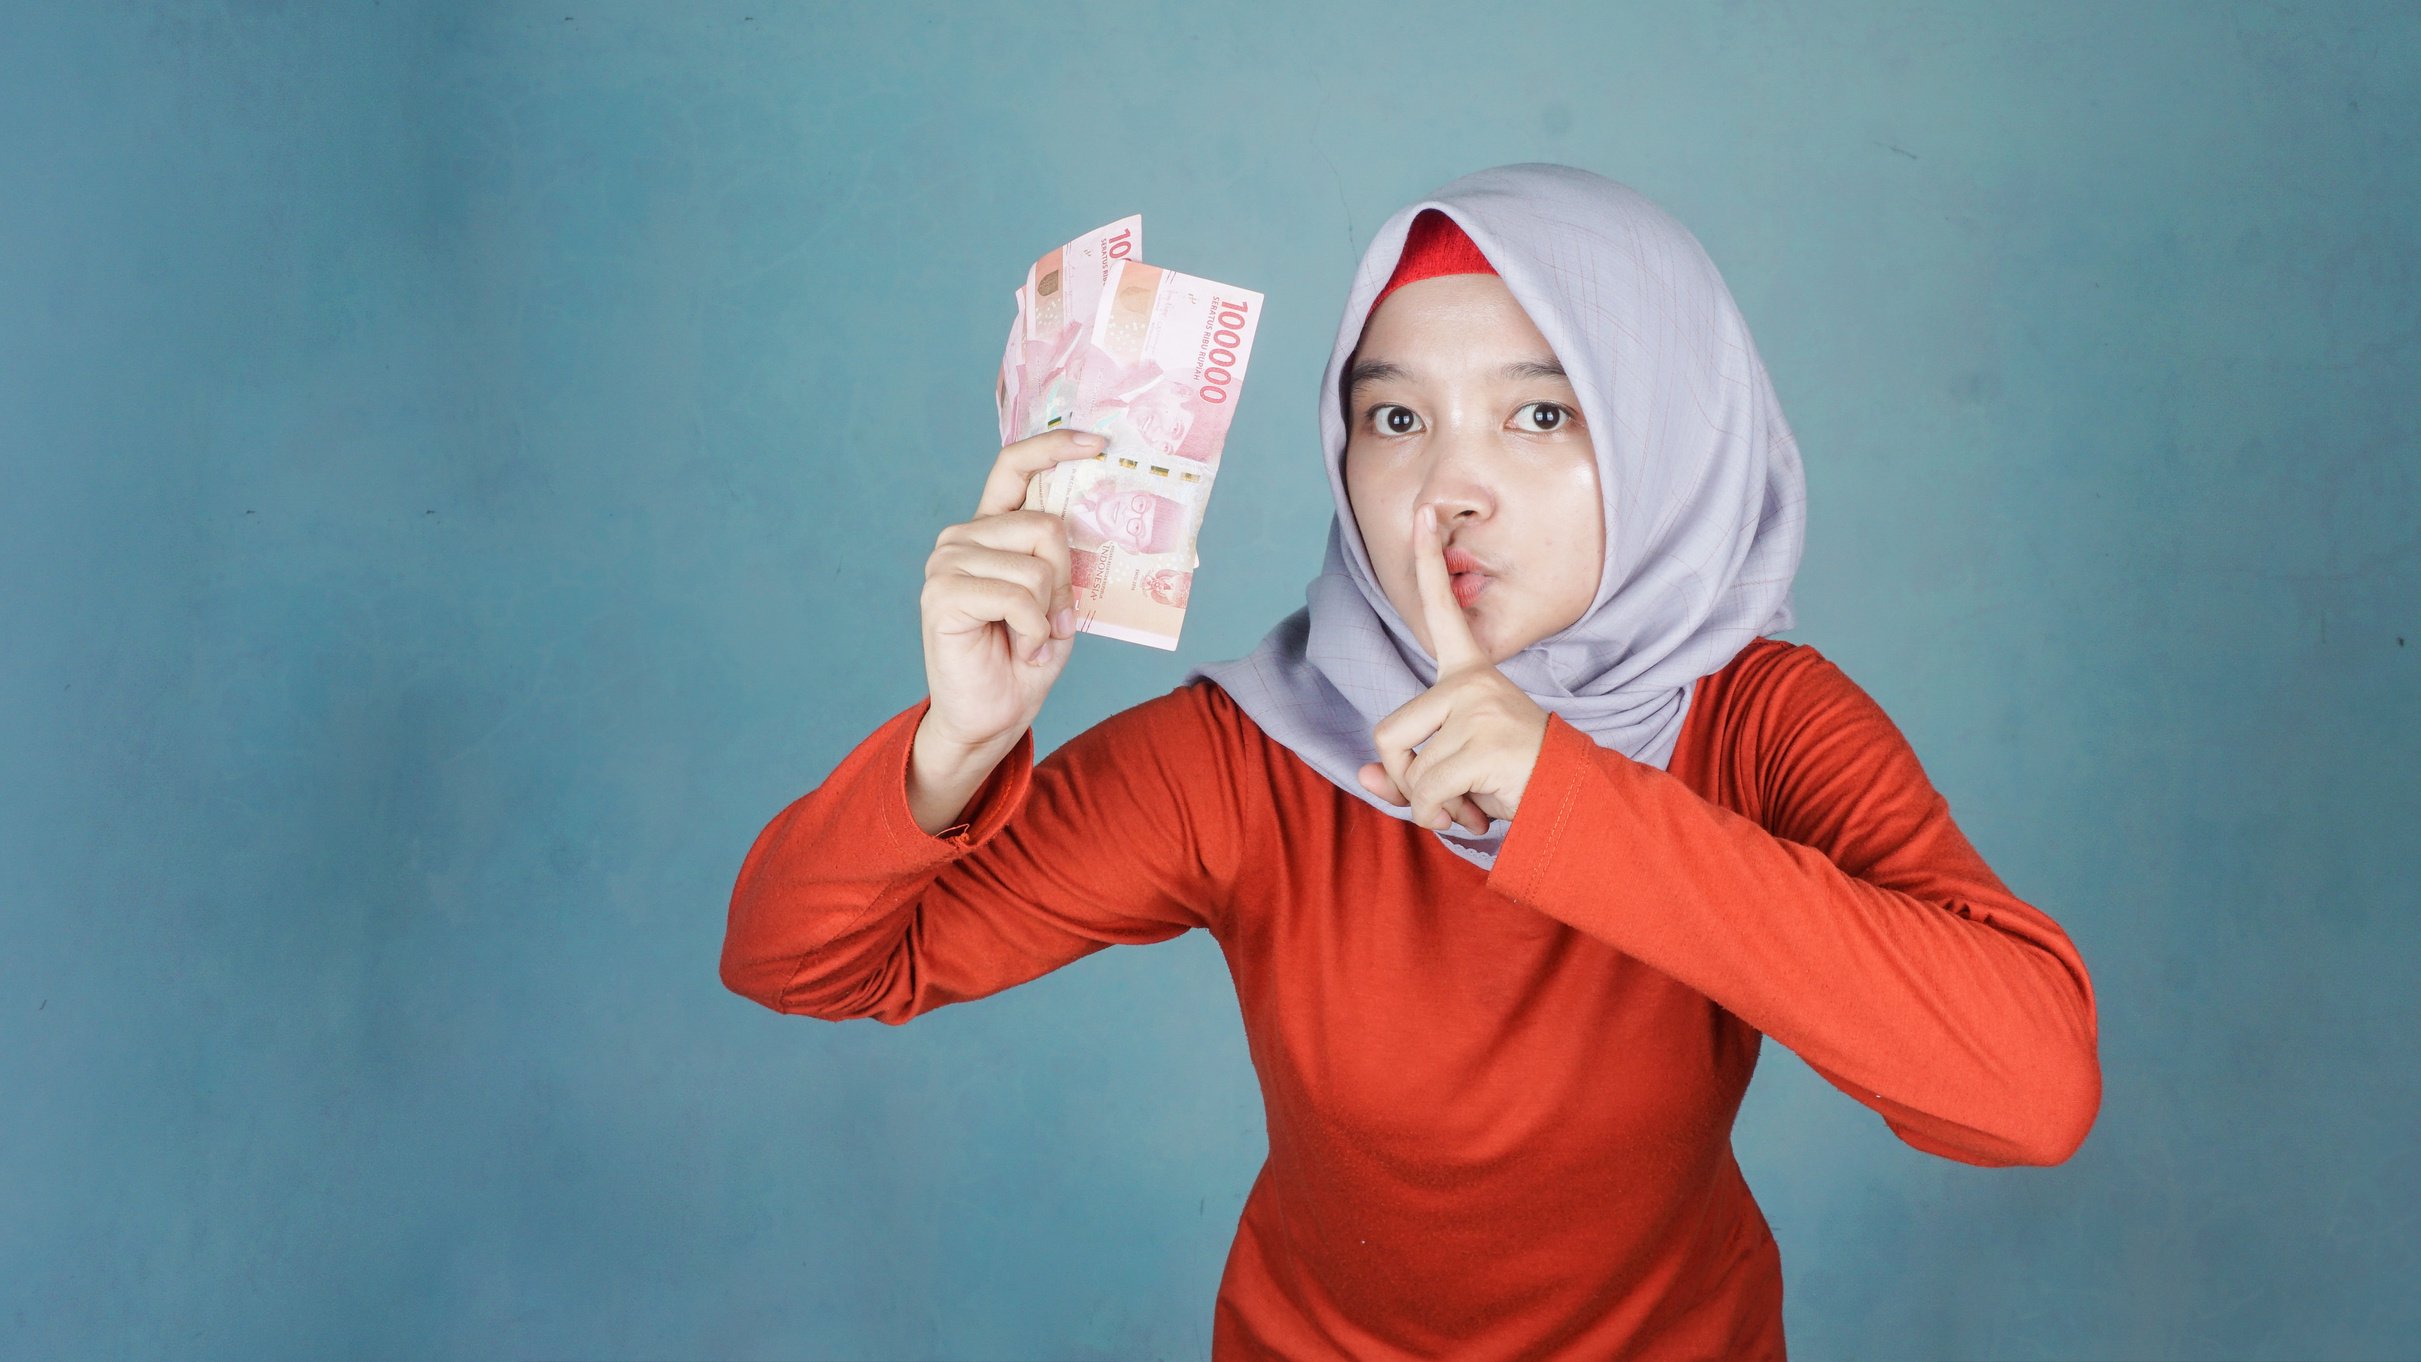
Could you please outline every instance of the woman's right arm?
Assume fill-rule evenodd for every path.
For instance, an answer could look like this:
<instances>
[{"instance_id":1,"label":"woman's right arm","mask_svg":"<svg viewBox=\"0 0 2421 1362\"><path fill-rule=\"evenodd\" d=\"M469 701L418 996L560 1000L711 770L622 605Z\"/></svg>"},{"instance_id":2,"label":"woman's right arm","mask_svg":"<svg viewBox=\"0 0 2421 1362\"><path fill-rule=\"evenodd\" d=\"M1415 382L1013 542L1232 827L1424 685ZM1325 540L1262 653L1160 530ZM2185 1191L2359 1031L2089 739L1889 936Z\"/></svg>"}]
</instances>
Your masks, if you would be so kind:
<instances>
[{"instance_id":1,"label":"woman's right arm","mask_svg":"<svg viewBox=\"0 0 2421 1362\"><path fill-rule=\"evenodd\" d=\"M938 535L920 600L929 696L876 730L817 788L780 813L753 844L735 887L721 969L727 987L779 1011L902 1022L926 1008L998 991L1112 943L1165 940L1202 921L1198 907L1214 894L1238 836L1230 799L1223 813L1203 796L1233 789L1233 753L1222 751L1200 687L1114 715L1035 766L1030 725L1073 649L1068 551L1058 518L1020 509L1032 475L1100 448L1098 437L1058 430L1003 448L972 518Z\"/></svg>"},{"instance_id":2,"label":"woman's right arm","mask_svg":"<svg viewBox=\"0 0 2421 1362\"><path fill-rule=\"evenodd\" d=\"M1222 933L1229 889L1248 854L1239 771L1246 759L1236 730L1217 711L1208 682L1181 688L1108 717L1035 764L1031 733L1022 734L951 827L927 832L911 813L905 782L916 733L929 714L926 700L887 721L848 754L825 782L781 811L756 838L741 867L732 896L720 970L728 988L777 1011L834 1021L870 1016L895 1026L937 1006L988 996L1112 945L1166 941L1197 925Z\"/></svg>"}]
</instances>

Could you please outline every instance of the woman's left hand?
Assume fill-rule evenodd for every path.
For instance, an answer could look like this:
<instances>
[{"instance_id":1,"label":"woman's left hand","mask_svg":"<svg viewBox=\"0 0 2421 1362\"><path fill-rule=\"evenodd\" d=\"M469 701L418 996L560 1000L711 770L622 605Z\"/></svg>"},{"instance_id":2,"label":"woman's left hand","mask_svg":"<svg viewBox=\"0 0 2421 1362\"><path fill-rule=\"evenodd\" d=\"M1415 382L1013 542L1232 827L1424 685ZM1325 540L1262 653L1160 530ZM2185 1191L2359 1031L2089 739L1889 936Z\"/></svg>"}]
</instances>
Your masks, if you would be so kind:
<instances>
[{"instance_id":1,"label":"woman's left hand","mask_svg":"<svg viewBox=\"0 0 2421 1362\"><path fill-rule=\"evenodd\" d=\"M1544 743L1548 713L1492 664L1475 640L1452 589L1434 506L1423 506L1415 517L1415 565L1423 615L1440 670L1436 684L1383 719L1373 731L1381 762L1365 763L1358 774L1367 791L1391 804L1410 805L1412 821L1439 831L1457 823L1477 835L1485 832L1491 818L1512 819Z\"/></svg>"}]
</instances>

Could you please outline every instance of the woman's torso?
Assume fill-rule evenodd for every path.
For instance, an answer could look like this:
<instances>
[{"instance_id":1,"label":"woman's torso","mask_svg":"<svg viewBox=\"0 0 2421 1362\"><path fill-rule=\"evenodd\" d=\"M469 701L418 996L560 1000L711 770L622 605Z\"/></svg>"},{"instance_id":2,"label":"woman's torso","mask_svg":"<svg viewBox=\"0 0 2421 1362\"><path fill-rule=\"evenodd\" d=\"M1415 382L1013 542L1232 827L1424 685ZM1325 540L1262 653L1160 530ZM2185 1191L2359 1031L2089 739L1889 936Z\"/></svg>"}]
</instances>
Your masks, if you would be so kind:
<instances>
[{"instance_id":1,"label":"woman's torso","mask_svg":"<svg viewBox=\"0 0 2421 1362\"><path fill-rule=\"evenodd\" d=\"M1450 853L1430 832L1351 797L1266 737L1220 692L1212 709L1246 730L1249 774L1239 797L1278 813L1282 826L1236 889L1218 928L1264 1095L1270 1154L1248 1197L1219 1291L1216 1356L1591 1356L1657 1341L1655 1356L1779 1356L1780 1278L1773 1241L1732 1157L1728 1133L1757 1061L1759 1034L1704 997L1579 930L1494 893L1485 871ZM1785 644L1762 638L1695 689L1668 773L1707 800L1754 817L1740 761L1727 759L1744 678Z\"/></svg>"}]
</instances>

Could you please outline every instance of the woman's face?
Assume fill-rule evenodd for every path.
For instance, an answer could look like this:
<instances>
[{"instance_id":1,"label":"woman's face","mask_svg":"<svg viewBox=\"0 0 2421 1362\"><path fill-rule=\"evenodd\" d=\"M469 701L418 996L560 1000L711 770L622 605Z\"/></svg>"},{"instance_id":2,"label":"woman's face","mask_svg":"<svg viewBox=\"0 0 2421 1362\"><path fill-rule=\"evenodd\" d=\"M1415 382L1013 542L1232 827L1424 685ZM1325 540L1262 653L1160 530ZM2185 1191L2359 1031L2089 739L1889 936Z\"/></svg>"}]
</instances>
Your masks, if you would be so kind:
<instances>
[{"instance_id":1,"label":"woman's face","mask_svg":"<svg viewBox=\"0 0 2421 1362\"><path fill-rule=\"evenodd\" d=\"M1417 509L1435 503L1457 594L1474 637L1495 663L1577 621L1593 600L1603 567L1604 528L1596 459L1577 396L1548 344L1498 276L1473 274L1436 276L1399 287L1373 312L1348 372L1345 486L1374 569L1390 601L1434 657L1420 600L1412 547Z\"/></svg>"}]
</instances>

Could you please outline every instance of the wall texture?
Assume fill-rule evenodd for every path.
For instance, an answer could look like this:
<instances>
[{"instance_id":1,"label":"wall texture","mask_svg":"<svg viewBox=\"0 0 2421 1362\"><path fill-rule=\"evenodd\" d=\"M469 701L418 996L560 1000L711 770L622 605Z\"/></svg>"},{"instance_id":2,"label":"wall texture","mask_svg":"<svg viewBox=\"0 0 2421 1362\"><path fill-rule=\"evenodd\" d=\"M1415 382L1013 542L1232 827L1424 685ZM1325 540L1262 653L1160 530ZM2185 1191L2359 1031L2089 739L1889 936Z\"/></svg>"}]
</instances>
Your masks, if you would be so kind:
<instances>
[{"instance_id":1,"label":"wall texture","mask_svg":"<svg viewBox=\"0 0 2421 1362\"><path fill-rule=\"evenodd\" d=\"M1264 1150L1259 1101L1222 960L1207 938L1103 953L1015 991L893 1029L775 1017L722 991L715 964L731 877L757 828L923 686L914 601L933 533L969 511L994 446L989 386L1022 264L1081 227L1139 210L1164 261L1265 290L1269 309L1177 656L1087 638L1041 724L1045 747L1251 643L1301 599L1327 520L1313 390L1359 246L1401 201L1482 164L1563 159L1641 187L1701 235L1753 325L1805 454L1812 505L1797 628L1886 704L2003 878L2066 925L2096 971L2108 1088L2099 1127L2065 1166L1988 1172L1924 1156L1771 1046L1736 1141L1783 1248L1796 1357L2414 1357L2421 990L2421 465L2412 397L2421 360L2421 12L2409 5L1532 3L1492 26L1468 7L653 4L0 4L0 1094L0 1354L31 1357L1200 1358L1233 1219Z\"/></svg>"}]
</instances>

